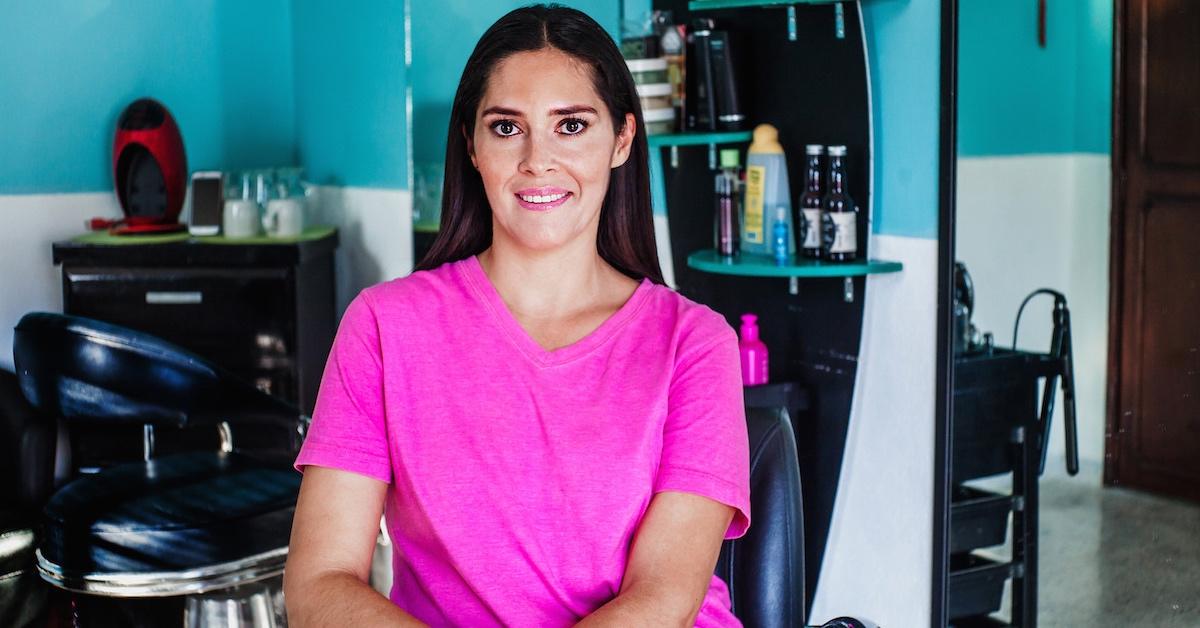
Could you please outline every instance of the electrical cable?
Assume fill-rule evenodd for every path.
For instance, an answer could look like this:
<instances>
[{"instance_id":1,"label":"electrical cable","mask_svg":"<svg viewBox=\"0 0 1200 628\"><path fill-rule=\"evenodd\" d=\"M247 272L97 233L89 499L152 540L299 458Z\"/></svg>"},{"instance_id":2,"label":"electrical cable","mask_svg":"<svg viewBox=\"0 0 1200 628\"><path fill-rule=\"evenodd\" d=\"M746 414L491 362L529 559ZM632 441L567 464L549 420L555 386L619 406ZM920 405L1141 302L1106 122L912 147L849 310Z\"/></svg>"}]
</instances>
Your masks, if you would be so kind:
<instances>
[{"instance_id":1,"label":"electrical cable","mask_svg":"<svg viewBox=\"0 0 1200 628\"><path fill-rule=\"evenodd\" d=\"M1014 325L1012 348L1015 352L1017 348L1018 333L1021 317L1024 309L1030 300L1041 294L1046 294L1054 296L1056 302L1065 302L1065 296L1061 293L1055 290L1047 288L1040 288L1027 295L1019 307Z\"/></svg>"}]
</instances>

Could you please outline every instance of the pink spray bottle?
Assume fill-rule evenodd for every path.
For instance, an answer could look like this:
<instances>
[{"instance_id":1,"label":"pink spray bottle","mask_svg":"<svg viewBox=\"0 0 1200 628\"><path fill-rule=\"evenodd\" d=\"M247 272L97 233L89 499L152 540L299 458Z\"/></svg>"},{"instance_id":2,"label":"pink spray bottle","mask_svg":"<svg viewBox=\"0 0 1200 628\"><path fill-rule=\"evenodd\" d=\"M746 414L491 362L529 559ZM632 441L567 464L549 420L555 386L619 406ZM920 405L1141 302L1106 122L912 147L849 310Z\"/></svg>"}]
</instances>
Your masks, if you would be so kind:
<instances>
[{"instance_id":1,"label":"pink spray bottle","mask_svg":"<svg viewBox=\"0 0 1200 628\"><path fill-rule=\"evenodd\" d=\"M743 314L741 318L740 339L739 345L743 385L748 386L760 385L768 383L768 354L767 347L759 338L759 329L756 322L757 316L753 314Z\"/></svg>"}]
</instances>

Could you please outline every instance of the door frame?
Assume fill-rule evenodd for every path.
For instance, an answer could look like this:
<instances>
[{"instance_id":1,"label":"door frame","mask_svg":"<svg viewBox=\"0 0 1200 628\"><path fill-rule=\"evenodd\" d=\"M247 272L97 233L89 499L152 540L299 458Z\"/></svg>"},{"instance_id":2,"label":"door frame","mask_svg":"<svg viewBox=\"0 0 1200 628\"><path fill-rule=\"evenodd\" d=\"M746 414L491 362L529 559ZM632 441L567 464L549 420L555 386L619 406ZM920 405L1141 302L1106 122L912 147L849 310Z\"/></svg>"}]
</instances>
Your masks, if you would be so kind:
<instances>
[{"instance_id":1,"label":"door frame","mask_svg":"<svg viewBox=\"0 0 1200 628\"><path fill-rule=\"evenodd\" d=\"M1112 48L1112 95L1110 174L1110 214L1108 347L1106 383L1106 416L1104 446L1103 485L1114 485L1118 483L1116 463L1120 453L1116 437L1120 428L1120 380L1122 352L1122 304L1124 300L1122 277L1124 273L1125 255L1124 239L1125 233L1123 194L1125 190L1123 162L1122 157L1127 139L1122 132L1126 107L1123 96L1125 63L1123 62L1126 0L1114 0Z\"/></svg>"}]
</instances>

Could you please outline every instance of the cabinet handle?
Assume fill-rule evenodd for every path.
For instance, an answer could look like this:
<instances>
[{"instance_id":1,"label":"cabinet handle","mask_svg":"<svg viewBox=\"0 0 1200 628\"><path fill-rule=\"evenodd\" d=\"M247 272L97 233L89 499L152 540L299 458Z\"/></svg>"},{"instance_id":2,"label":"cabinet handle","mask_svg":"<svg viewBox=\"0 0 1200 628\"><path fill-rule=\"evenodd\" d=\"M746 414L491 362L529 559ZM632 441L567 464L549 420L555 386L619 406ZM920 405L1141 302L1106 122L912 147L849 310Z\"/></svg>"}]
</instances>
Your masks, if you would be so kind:
<instances>
[{"instance_id":1,"label":"cabinet handle","mask_svg":"<svg viewBox=\"0 0 1200 628\"><path fill-rule=\"evenodd\" d=\"M148 304L199 304L203 302L202 292L198 291L147 291L145 294L145 302Z\"/></svg>"}]
</instances>

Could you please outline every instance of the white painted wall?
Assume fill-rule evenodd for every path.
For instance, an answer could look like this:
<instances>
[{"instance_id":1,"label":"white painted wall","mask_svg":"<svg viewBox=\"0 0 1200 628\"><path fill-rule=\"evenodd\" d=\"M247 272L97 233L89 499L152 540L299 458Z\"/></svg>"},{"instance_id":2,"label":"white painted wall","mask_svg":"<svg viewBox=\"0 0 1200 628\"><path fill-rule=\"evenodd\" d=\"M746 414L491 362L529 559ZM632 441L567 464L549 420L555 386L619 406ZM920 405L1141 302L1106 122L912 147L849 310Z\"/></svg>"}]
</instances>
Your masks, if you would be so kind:
<instances>
[{"instance_id":1,"label":"white painted wall","mask_svg":"<svg viewBox=\"0 0 1200 628\"><path fill-rule=\"evenodd\" d=\"M52 264L51 243L84 233L86 220L93 217L118 218L121 213L114 194L107 192L88 193L29 195L0 195L0 215L10 217L10 222L0 232L0 369L13 370L12 330L22 315L30 311L62 311L60 268ZM327 187L319 187L308 215L309 222L336 225L339 229L340 245L336 259L337 306L339 314L362 287L411 272L413 266L412 217L411 193L406 190Z\"/></svg>"},{"instance_id":2,"label":"white painted wall","mask_svg":"<svg viewBox=\"0 0 1200 628\"><path fill-rule=\"evenodd\" d=\"M0 195L0 214L8 218L8 222L0 232L0 369L13 370L12 342L13 328L24 314L30 311L61 311L62 305L60 268L53 265L51 245L55 241L68 239L85 231L85 221L93 217L117 218L122 215L115 196L112 192L92 193L17 195Z\"/></svg>"},{"instance_id":3,"label":"white painted wall","mask_svg":"<svg viewBox=\"0 0 1200 628\"><path fill-rule=\"evenodd\" d=\"M957 258L965 262L977 288L975 322L981 331L993 331L998 345L1011 346L1013 322L1022 298L1036 288L1049 287L1065 293L1071 311L1077 385L1078 438L1083 471L1089 481L1098 482L1103 456L1107 343L1110 182L1108 154L1053 154L966 158L958 160L957 223ZM1029 304L1021 321L1020 348L1039 351L1048 350L1051 328L1051 298L1039 297ZM1064 473L1061 398L1058 394L1046 473Z\"/></svg>"},{"instance_id":4,"label":"white painted wall","mask_svg":"<svg viewBox=\"0 0 1200 628\"><path fill-rule=\"evenodd\" d=\"M841 615L850 615L887 627L929 626L932 584L930 571L935 427L934 394L936 342L935 317L937 306L937 240L874 235L870 246L873 256L903 262L903 272L867 278L863 331L845 452L825 555L809 622L818 624Z\"/></svg>"},{"instance_id":5,"label":"white painted wall","mask_svg":"<svg viewBox=\"0 0 1200 628\"><path fill-rule=\"evenodd\" d=\"M337 310L340 314L361 289L376 283L411 273L414 265L412 193L408 190L372 188L323 186L316 188L312 216L321 223L336 225L339 230L339 247L335 261L336 266Z\"/></svg>"}]
</instances>

